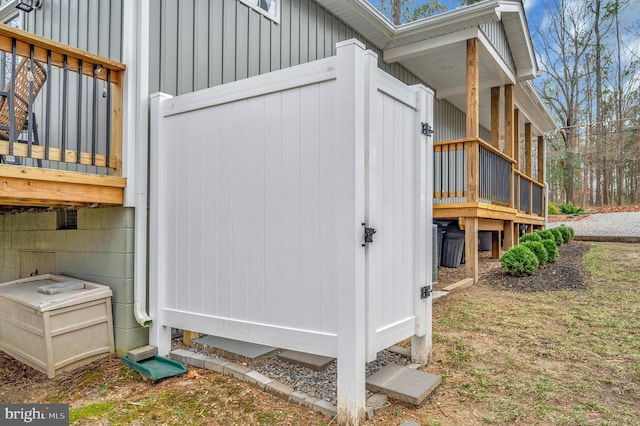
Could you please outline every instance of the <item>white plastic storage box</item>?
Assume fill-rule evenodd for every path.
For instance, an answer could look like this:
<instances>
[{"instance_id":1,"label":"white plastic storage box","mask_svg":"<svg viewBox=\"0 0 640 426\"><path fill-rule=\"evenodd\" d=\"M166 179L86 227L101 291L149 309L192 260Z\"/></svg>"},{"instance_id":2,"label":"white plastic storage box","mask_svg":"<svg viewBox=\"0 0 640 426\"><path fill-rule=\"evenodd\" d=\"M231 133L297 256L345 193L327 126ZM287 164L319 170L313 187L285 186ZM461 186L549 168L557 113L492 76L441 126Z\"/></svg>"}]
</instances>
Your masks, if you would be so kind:
<instances>
[{"instance_id":1,"label":"white plastic storage box","mask_svg":"<svg viewBox=\"0 0 640 426\"><path fill-rule=\"evenodd\" d=\"M114 344L111 299L112 293L109 287L102 285L61 275L46 274L0 284L0 349L26 364L46 374L50 378L61 372L81 366L114 352Z\"/></svg>"}]
</instances>

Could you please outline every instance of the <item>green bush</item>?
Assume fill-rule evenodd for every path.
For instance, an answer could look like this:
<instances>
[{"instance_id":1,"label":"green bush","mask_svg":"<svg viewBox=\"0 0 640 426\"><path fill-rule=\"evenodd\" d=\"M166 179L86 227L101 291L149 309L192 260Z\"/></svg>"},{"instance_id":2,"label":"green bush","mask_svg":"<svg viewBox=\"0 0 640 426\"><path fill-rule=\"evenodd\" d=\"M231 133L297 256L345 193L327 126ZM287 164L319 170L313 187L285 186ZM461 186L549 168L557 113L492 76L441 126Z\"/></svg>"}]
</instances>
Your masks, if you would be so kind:
<instances>
[{"instance_id":1,"label":"green bush","mask_svg":"<svg viewBox=\"0 0 640 426\"><path fill-rule=\"evenodd\" d=\"M556 245L560 246L561 245L562 245L564 240L562 235L559 229L557 228L552 228L549 230L553 233L555 240Z\"/></svg>"},{"instance_id":2,"label":"green bush","mask_svg":"<svg viewBox=\"0 0 640 426\"><path fill-rule=\"evenodd\" d=\"M560 214L560 212L557 208L554 203L550 202L548 204L548 214L551 215L555 215Z\"/></svg>"},{"instance_id":3,"label":"green bush","mask_svg":"<svg viewBox=\"0 0 640 426\"><path fill-rule=\"evenodd\" d=\"M575 232L573 228L567 226L568 230L569 228L570 234L570 241L572 241L573 240L575 236Z\"/></svg>"},{"instance_id":4,"label":"green bush","mask_svg":"<svg viewBox=\"0 0 640 426\"><path fill-rule=\"evenodd\" d=\"M555 242L555 238L554 234L549 230L551 229L545 229L547 230L538 231L534 234L537 234L543 241L546 240L550 240Z\"/></svg>"},{"instance_id":5,"label":"green bush","mask_svg":"<svg viewBox=\"0 0 640 426\"><path fill-rule=\"evenodd\" d=\"M571 232L567 226L563 225L561 225L561 226L557 228L560 232L562 236L563 240L563 243L567 243L571 241Z\"/></svg>"},{"instance_id":6,"label":"green bush","mask_svg":"<svg viewBox=\"0 0 640 426\"><path fill-rule=\"evenodd\" d=\"M548 257L547 252L542 242L534 241L527 241L520 244L531 250L535 255L538 261L539 267L543 266L547 261Z\"/></svg>"},{"instance_id":7,"label":"green bush","mask_svg":"<svg viewBox=\"0 0 640 426\"><path fill-rule=\"evenodd\" d=\"M558 207L563 214L572 215L583 213L584 211L583 207L577 206L576 206L571 202L566 203L568 204L559 204Z\"/></svg>"},{"instance_id":8,"label":"green bush","mask_svg":"<svg viewBox=\"0 0 640 426\"><path fill-rule=\"evenodd\" d=\"M520 242L522 243L530 241L538 242L542 242L542 240L541 236L536 233L524 233L520 238Z\"/></svg>"},{"instance_id":9,"label":"green bush","mask_svg":"<svg viewBox=\"0 0 640 426\"><path fill-rule=\"evenodd\" d=\"M546 239L541 242L542 243L547 253L547 261L551 263L556 262L559 256L557 247L554 240Z\"/></svg>"},{"instance_id":10,"label":"green bush","mask_svg":"<svg viewBox=\"0 0 640 426\"><path fill-rule=\"evenodd\" d=\"M504 253L501 259L501 267L509 274L515 276L520 276L531 275L538 269L538 261L535 254L528 248L524 246L516 246L518 247L513 247Z\"/></svg>"}]
</instances>

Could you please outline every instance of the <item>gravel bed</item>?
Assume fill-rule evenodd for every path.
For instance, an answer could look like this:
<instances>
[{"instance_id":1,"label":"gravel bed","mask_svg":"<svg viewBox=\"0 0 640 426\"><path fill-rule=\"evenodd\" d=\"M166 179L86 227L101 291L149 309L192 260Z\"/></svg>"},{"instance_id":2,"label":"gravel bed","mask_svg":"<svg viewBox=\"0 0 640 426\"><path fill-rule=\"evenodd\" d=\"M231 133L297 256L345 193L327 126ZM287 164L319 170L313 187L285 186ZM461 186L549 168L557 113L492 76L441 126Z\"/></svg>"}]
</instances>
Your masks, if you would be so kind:
<instances>
[{"instance_id":1,"label":"gravel bed","mask_svg":"<svg viewBox=\"0 0 640 426\"><path fill-rule=\"evenodd\" d=\"M328 401L335 405L337 400L336 382L337 372L337 361L332 362L324 371L319 372L305 367L299 366L280 360L276 357L272 357L260 363L254 367L254 370L266 376L291 387L296 390L304 393L313 397L320 398ZM366 364L366 377L370 376L381 369L389 363L401 365L406 365L410 363L410 360L396 353L386 350L379 352L376 360ZM367 391L366 397L370 397L370 392Z\"/></svg>"},{"instance_id":2,"label":"gravel bed","mask_svg":"<svg viewBox=\"0 0 640 426\"><path fill-rule=\"evenodd\" d=\"M566 222L561 222L549 223L549 228L557 227L564 224L573 228L576 236L602 236L631 237L640 237L640 212L618 212L614 213L607 213L593 214L581 220Z\"/></svg>"},{"instance_id":3,"label":"gravel bed","mask_svg":"<svg viewBox=\"0 0 640 426\"><path fill-rule=\"evenodd\" d=\"M324 371L317 371L280 360L277 356L278 352L254 366L254 370L272 379L289 386L295 390L317 398L323 399L336 405L337 401L336 379L337 375L337 361L333 361ZM384 350L377 354L377 359L365 365L365 376L368 377L381 369L388 364L407 365L411 363L410 359L392 351ZM208 352L204 346L198 344L191 346L184 345L181 337L173 337L172 342L172 350L183 349L206 355L212 358L227 359L212 352ZM366 391L367 398L372 394Z\"/></svg>"}]
</instances>

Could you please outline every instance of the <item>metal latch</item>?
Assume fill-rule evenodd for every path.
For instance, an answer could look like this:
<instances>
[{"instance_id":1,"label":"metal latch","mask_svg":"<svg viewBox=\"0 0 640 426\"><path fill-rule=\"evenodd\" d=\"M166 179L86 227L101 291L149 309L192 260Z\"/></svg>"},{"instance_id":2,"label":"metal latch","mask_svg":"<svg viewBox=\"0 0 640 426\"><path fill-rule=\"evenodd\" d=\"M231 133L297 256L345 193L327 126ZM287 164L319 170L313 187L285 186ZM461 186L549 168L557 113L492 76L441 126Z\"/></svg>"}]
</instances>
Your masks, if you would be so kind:
<instances>
[{"instance_id":1,"label":"metal latch","mask_svg":"<svg viewBox=\"0 0 640 426\"><path fill-rule=\"evenodd\" d=\"M424 286L420 288L421 292L421 297L419 298L423 299L427 298L432 295L433 291L431 287L432 286Z\"/></svg>"},{"instance_id":2,"label":"metal latch","mask_svg":"<svg viewBox=\"0 0 640 426\"><path fill-rule=\"evenodd\" d=\"M366 244L374 242L373 241L373 236L376 232L376 229L372 228L366 227L366 223L362 223L362 224L365 228L364 229L364 242L361 246L366 246Z\"/></svg>"},{"instance_id":3,"label":"metal latch","mask_svg":"<svg viewBox=\"0 0 640 426\"><path fill-rule=\"evenodd\" d=\"M433 129L430 124L426 122L422 122L421 125L421 134L425 135L429 137L432 136L433 132Z\"/></svg>"}]
</instances>

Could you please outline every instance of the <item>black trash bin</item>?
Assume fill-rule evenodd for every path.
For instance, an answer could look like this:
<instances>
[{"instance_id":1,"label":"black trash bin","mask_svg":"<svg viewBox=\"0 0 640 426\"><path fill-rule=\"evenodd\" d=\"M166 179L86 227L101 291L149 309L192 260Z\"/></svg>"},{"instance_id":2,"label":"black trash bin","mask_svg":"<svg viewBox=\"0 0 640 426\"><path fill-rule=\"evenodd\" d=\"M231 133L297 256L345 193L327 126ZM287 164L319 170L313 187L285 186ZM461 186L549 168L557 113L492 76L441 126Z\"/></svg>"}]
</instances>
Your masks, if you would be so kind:
<instances>
[{"instance_id":1,"label":"black trash bin","mask_svg":"<svg viewBox=\"0 0 640 426\"><path fill-rule=\"evenodd\" d=\"M459 230L457 226L448 226L445 235L444 233L441 266L451 268L458 268L461 263L464 251L465 236L464 231Z\"/></svg>"},{"instance_id":2,"label":"black trash bin","mask_svg":"<svg viewBox=\"0 0 640 426\"><path fill-rule=\"evenodd\" d=\"M479 251L491 251L492 249L492 235L491 231L479 231Z\"/></svg>"}]
</instances>

